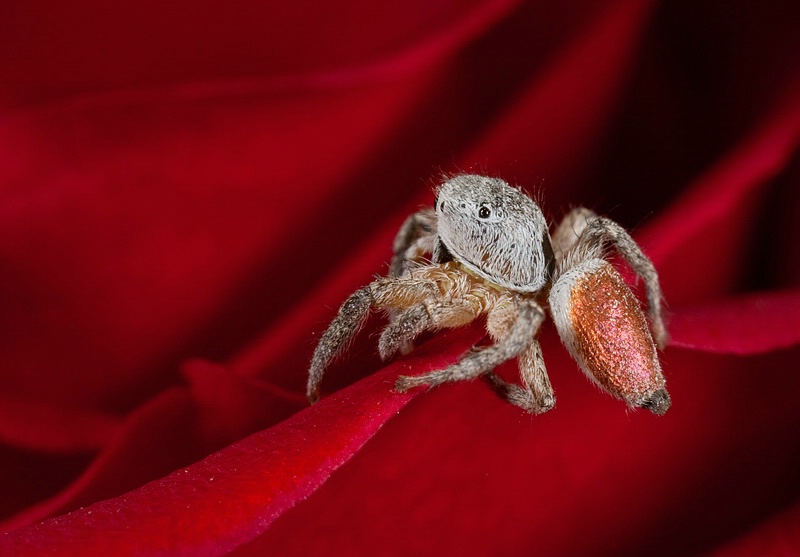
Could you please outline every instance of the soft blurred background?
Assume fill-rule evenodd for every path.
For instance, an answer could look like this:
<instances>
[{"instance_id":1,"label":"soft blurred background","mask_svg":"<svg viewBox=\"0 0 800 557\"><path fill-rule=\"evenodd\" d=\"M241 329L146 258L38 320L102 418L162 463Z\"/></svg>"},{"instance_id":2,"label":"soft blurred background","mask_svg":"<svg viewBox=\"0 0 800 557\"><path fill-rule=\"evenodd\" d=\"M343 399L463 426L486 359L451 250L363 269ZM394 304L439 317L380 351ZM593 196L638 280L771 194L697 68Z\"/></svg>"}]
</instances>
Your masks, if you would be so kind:
<instances>
[{"instance_id":1,"label":"soft blurred background","mask_svg":"<svg viewBox=\"0 0 800 557\"><path fill-rule=\"evenodd\" d=\"M299 412L307 362L317 337L345 295L387 268L392 236L405 215L432 201L431 189L442 173L463 170L499 175L533 193L554 221L575 204L589 206L631 228L658 264L676 327L676 345L664 357L676 407L661 421L632 412L589 386L546 329L545 347L560 405L547 416L532 419L502 405L481 385L459 385L420 397L319 492L281 517L251 550L280 554L347 551L375 554L531 554L690 554L727 546L790 506L800 493L797 355L798 308L800 179L796 144L800 135L800 6L793 2L452 0L415 2L123 2L33 0L0 4L0 479L0 519L15 528L122 494ZM356 345L352 359L334 368L327 390L335 391L380 368L374 352L376 322ZM723 308L748 299L756 319ZM691 327L714 313L726 316L701 333ZM767 337L756 349L735 339L754 337L749 327ZM784 317L756 321L769 303ZM761 300L761 293L787 293L785 301Z\"/></svg>"}]
</instances>

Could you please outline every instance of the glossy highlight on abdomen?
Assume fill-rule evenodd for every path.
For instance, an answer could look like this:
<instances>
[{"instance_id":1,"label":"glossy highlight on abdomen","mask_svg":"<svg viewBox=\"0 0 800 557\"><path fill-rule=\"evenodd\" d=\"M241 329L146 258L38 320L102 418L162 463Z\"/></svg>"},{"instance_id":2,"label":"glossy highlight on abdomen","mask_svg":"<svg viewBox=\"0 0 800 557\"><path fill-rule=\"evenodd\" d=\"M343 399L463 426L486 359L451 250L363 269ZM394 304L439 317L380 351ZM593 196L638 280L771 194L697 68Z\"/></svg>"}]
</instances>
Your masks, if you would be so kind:
<instances>
[{"instance_id":1,"label":"glossy highlight on abdomen","mask_svg":"<svg viewBox=\"0 0 800 557\"><path fill-rule=\"evenodd\" d=\"M646 319L638 301L617 271L607 261L591 259L571 269L558 278L550 293L550 302L554 320L565 345L586 374L602 389L627 402L630 406L647 407L656 414L663 414L669 408L669 398L664 388L665 381L660 368L655 346Z\"/></svg>"}]
</instances>

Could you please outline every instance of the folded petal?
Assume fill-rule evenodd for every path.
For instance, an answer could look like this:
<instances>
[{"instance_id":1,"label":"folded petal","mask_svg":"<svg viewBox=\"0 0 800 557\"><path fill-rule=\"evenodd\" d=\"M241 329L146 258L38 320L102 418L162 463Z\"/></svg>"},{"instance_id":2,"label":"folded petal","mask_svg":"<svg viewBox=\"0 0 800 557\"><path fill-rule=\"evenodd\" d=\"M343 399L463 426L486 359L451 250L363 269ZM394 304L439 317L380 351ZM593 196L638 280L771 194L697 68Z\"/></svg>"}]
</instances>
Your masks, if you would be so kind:
<instances>
[{"instance_id":1,"label":"folded petal","mask_svg":"<svg viewBox=\"0 0 800 557\"><path fill-rule=\"evenodd\" d=\"M104 445L119 426L122 420L113 415L81 408L74 408L35 401L16 400L0 396L0 441L9 445L47 452L83 452L100 449Z\"/></svg>"},{"instance_id":2,"label":"folded petal","mask_svg":"<svg viewBox=\"0 0 800 557\"><path fill-rule=\"evenodd\" d=\"M76 555L112 553L122 555L168 553L178 555L220 555L262 533L275 518L319 487L331 473L349 459L386 421L397 413L415 395L394 393L391 389L392 382L403 366L398 364L370 377L269 429L245 439L192 465L117 498L94 504L66 515L8 533L0 539L0 551L22 555L57 549L60 554ZM440 365L442 356L432 358Z\"/></svg>"},{"instance_id":3,"label":"folded petal","mask_svg":"<svg viewBox=\"0 0 800 557\"><path fill-rule=\"evenodd\" d=\"M755 354L783 349L800 343L800 291L795 290L787 292L767 292L729 299L721 302L682 308L670 317L671 345L705 351L732 354Z\"/></svg>"},{"instance_id":4,"label":"folded petal","mask_svg":"<svg viewBox=\"0 0 800 557\"><path fill-rule=\"evenodd\" d=\"M660 271L665 293L669 302L675 306L729 294L742 282L760 213L773 180L788 167L800 144L800 96L788 93L773 111L732 150L728 152L661 215L645 228L637 233L637 237Z\"/></svg>"}]
</instances>

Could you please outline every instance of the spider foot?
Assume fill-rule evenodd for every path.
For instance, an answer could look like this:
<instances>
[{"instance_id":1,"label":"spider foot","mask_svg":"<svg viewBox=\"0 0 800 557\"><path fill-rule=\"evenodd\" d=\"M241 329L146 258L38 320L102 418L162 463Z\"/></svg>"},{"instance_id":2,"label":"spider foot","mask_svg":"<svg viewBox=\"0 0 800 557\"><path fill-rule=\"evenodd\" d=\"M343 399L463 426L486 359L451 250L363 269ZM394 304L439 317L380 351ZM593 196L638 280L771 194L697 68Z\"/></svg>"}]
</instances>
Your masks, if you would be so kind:
<instances>
[{"instance_id":1,"label":"spider foot","mask_svg":"<svg viewBox=\"0 0 800 557\"><path fill-rule=\"evenodd\" d=\"M430 324L430 317L426 308L422 304L409 309L396 312L391 323L382 331L379 341L379 353L384 362L398 353L405 355L413 349L412 340L428 328Z\"/></svg>"},{"instance_id":2,"label":"spider foot","mask_svg":"<svg viewBox=\"0 0 800 557\"><path fill-rule=\"evenodd\" d=\"M398 392L406 392L416 387L422 386L428 384L426 380L419 376L399 376L395 383L394 389Z\"/></svg>"},{"instance_id":3,"label":"spider foot","mask_svg":"<svg viewBox=\"0 0 800 557\"><path fill-rule=\"evenodd\" d=\"M409 341L390 345L384 342L382 337L379 343L379 355L382 361L386 362L391 359L396 355L403 356L407 355L414 350L414 344Z\"/></svg>"},{"instance_id":4,"label":"spider foot","mask_svg":"<svg viewBox=\"0 0 800 557\"><path fill-rule=\"evenodd\" d=\"M538 395L519 386L505 381L494 373L488 373L484 377L497 394L512 404L521 408L531 414L542 414L554 408L555 404L555 396L551 393L542 393Z\"/></svg>"}]
</instances>

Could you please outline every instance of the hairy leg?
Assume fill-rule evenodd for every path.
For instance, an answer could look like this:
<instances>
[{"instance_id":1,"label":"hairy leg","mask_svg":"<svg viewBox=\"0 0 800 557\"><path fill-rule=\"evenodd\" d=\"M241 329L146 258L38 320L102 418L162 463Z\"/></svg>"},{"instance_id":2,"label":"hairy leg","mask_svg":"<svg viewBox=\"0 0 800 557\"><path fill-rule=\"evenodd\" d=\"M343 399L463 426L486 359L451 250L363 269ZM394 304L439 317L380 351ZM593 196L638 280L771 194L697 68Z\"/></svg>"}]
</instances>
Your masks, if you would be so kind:
<instances>
[{"instance_id":1,"label":"hairy leg","mask_svg":"<svg viewBox=\"0 0 800 557\"><path fill-rule=\"evenodd\" d=\"M565 255L575 246L590 220L597 218L597 214L585 207L578 207L571 210L562 220L558 225L551 237L554 254L556 261L559 262L563 260Z\"/></svg>"},{"instance_id":2,"label":"hairy leg","mask_svg":"<svg viewBox=\"0 0 800 557\"><path fill-rule=\"evenodd\" d=\"M544 319L544 312L538 305L531 301L526 301L519 305L517 316L507 335L491 346L478 350L472 350L463 355L459 362L443 370L432 372L418 376L400 376L395 385L395 389L402 392L418 386L425 385L433 386L448 382L473 379L492 370L504 362L518 355L530 344Z\"/></svg>"},{"instance_id":3,"label":"hairy leg","mask_svg":"<svg viewBox=\"0 0 800 557\"><path fill-rule=\"evenodd\" d=\"M602 257L605 244L610 243L618 252L635 273L644 281L650 322L656 344L662 349L669 338L663 320L663 296L656 271L652 263L625 229L610 219L598 216L589 209L580 207L570 211L558 226L553 236L553 245L560 273L587 258Z\"/></svg>"},{"instance_id":4,"label":"hairy leg","mask_svg":"<svg viewBox=\"0 0 800 557\"><path fill-rule=\"evenodd\" d=\"M382 332L379 341L379 353L382 360L388 360L397 352L406 353L410 350L412 341L431 326L431 320L427 310L424 305L419 305L407 310L402 310L394 313L392 320Z\"/></svg>"},{"instance_id":5,"label":"hairy leg","mask_svg":"<svg viewBox=\"0 0 800 557\"><path fill-rule=\"evenodd\" d=\"M391 262L389 276L398 277L407 275L407 265L409 261L416 261L426 253L432 253L437 232L436 219L436 214L433 208L427 208L411 215L403 223L395 238L393 245L394 255Z\"/></svg>"},{"instance_id":6,"label":"hairy leg","mask_svg":"<svg viewBox=\"0 0 800 557\"><path fill-rule=\"evenodd\" d=\"M364 287L353 293L341 306L337 315L323 334L315 349L310 366L307 387L307 399L313 404L319 400L319 391L325 370L328 366L349 344L361 328L365 322L372 304L372 298L369 287Z\"/></svg>"},{"instance_id":7,"label":"hairy leg","mask_svg":"<svg viewBox=\"0 0 800 557\"><path fill-rule=\"evenodd\" d=\"M382 359L386 360L395 354L398 350L405 354L412 345L412 341L425 330L461 327L471 322L479 316L481 310L467 300L459 299L445 301L439 300L427 302L418 306L396 312L392 320L382 333L379 343L379 350Z\"/></svg>"},{"instance_id":8,"label":"hairy leg","mask_svg":"<svg viewBox=\"0 0 800 557\"><path fill-rule=\"evenodd\" d=\"M580 239L580 243L597 252L601 251L606 242L610 242L630 267L644 282L647 300L650 323L657 346L663 349L669 339L663 319L663 295L656 270L650 259L643 252L640 247L623 227L609 219L600 217L590 222Z\"/></svg>"},{"instance_id":9,"label":"hairy leg","mask_svg":"<svg viewBox=\"0 0 800 557\"><path fill-rule=\"evenodd\" d=\"M538 414L549 410L555 405L555 397L547 373L539 342L534 338L520 354L518 358L519 369L523 387L507 382L493 373L487 373L485 377L495 390L509 402L531 413ZM509 296L504 296L495 305L487 320L487 328L491 336L496 340L504 338L509 333L519 309L515 297Z\"/></svg>"},{"instance_id":10,"label":"hairy leg","mask_svg":"<svg viewBox=\"0 0 800 557\"><path fill-rule=\"evenodd\" d=\"M369 285L354 292L341 306L338 313L322 336L314 352L309 370L309 376L307 386L307 397L312 404L319 399L319 389L326 368L349 344L364 324L371 308L403 309L418 305L425 300L434 297L438 291L435 282L414 278L398 278L394 279L378 279Z\"/></svg>"},{"instance_id":11,"label":"hairy leg","mask_svg":"<svg viewBox=\"0 0 800 557\"><path fill-rule=\"evenodd\" d=\"M534 339L519 357L519 366L523 387L507 382L494 373L488 373L484 375L486 379L499 395L506 399L510 403L523 409L532 414L540 414L551 410L555 405L555 396L547 374L539 341Z\"/></svg>"}]
</instances>

